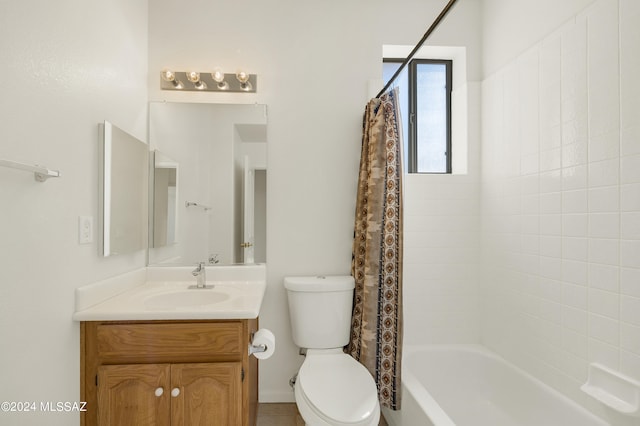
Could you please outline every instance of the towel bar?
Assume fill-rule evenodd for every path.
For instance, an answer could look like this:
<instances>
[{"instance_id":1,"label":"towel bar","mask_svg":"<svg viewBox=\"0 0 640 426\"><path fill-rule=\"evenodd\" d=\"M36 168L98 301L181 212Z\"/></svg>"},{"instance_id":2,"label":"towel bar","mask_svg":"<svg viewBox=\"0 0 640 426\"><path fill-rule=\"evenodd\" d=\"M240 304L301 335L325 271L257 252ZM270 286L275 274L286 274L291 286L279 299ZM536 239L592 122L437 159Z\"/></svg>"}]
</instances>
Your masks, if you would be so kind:
<instances>
[{"instance_id":1,"label":"towel bar","mask_svg":"<svg viewBox=\"0 0 640 426\"><path fill-rule=\"evenodd\" d=\"M22 163L6 160L0 159L0 166L12 168L26 171L34 173L35 180L39 182L45 182L48 178L55 177L60 177L60 172L56 170L51 170L45 167L37 165L30 165Z\"/></svg>"}]
</instances>

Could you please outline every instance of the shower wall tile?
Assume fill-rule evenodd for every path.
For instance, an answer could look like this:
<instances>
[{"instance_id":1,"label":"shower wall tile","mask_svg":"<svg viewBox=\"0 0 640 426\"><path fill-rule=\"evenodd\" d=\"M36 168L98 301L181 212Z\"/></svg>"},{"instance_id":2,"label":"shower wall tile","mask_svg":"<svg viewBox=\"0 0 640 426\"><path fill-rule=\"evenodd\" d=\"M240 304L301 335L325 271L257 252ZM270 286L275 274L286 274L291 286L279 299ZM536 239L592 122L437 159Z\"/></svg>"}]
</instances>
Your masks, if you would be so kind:
<instances>
[{"instance_id":1,"label":"shower wall tile","mask_svg":"<svg viewBox=\"0 0 640 426\"><path fill-rule=\"evenodd\" d=\"M594 338L588 340L588 361L594 363L599 363L610 367L615 370L619 370L619 353L620 351L617 346L606 343Z\"/></svg>"},{"instance_id":2,"label":"shower wall tile","mask_svg":"<svg viewBox=\"0 0 640 426\"><path fill-rule=\"evenodd\" d=\"M481 205L481 262L482 342L596 413L603 409L580 392L590 362L599 362L640 380L640 120L640 25L640 3L636 0L596 0L592 5L483 82ZM514 87L514 68L520 82ZM518 166L503 163L513 160Z\"/></svg>"},{"instance_id":3,"label":"shower wall tile","mask_svg":"<svg viewBox=\"0 0 640 426\"><path fill-rule=\"evenodd\" d=\"M589 188L589 212L599 213L610 212L618 212L619 208L620 188L617 186L610 186L606 187Z\"/></svg>"},{"instance_id":4,"label":"shower wall tile","mask_svg":"<svg viewBox=\"0 0 640 426\"><path fill-rule=\"evenodd\" d=\"M619 137L620 119L620 98L619 87L620 83L618 25L618 8L616 2L599 1L594 7L593 12L588 15L587 45L588 97L589 125L589 161L597 161L619 157Z\"/></svg>"},{"instance_id":5,"label":"shower wall tile","mask_svg":"<svg viewBox=\"0 0 640 426\"><path fill-rule=\"evenodd\" d=\"M621 349L626 350L632 352L636 355L640 355L640 327L638 327L624 322L620 324L620 345Z\"/></svg>"},{"instance_id":6,"label":"shower wall tile","mask_svg":"<svg viewBox=\"0 0 640 426\"><path fill-rule=\"evenodd\" d=\"M620 214L621 225L620 230L620 238L628 240L635 240L640 239L640 212L637 211L633 212L625 212ZM640 194L638 194L638 195L640 199Z\"/></svg>"},{"instance_id":7,"label":"shower wall tile","mask_svg":"<svg viewBox=\"0 0 640 426\"><path fill-rule=\"evenodd\" d=\"M624 374L628 375L632 377L640 377L640 355L624 350L620 350L620 371Z\"/></svg>"},{"instance_id":8,"label":"shower wall tile","mask_svg":"<svg viewBox=\"0 0 640 426\"><path fill-rule=\"evenodd\" d=\"M620 332L619 330L620 326L618 321L605 316L591 314L589 318L589 323L590 337L613 346L619 346L619 336Z\"/></svg>"},{"instance_id":9,"label":"shower wall tile","mask_svg":"<svg viewBox=\"0 0 640 426\"><path fill-rule=\"evenodd\" d=\"M640 240L620 240L620 265L626 267L638 267L639 262L640 258Z\"/></svg>"},{"instance_id":10,"label":"shower wall tile","mask_svg":"<svg viewBox=\"0 0 640 426\"><path fill-rule=\"evenodd\" d=\"M640 297L640 268L629 268L621 267L620 270L620 288L621 294L631 296Z\"/></svg>"},{"instance_id":11,"label":"shower wall tile","mask_svg":"<svg viewBox=\"0 0 640 426\"><path fill-rule=\"evenodd\" d=\"M405 344L446 343L466 343L479 341L479 302L478 285L480 244L479 231L479 186L478 179L468 175L439 176L435 175L405 175L403 292L404 340Z\"/></svg>"},{"instance_id":12,"label":"shower wall tile","mask_svg":"<svg viewBox=\"0 0 640 426\"><path fill-rule=\"evenodd\" d=\"M576 190L564 191L561 195L561 202L562 206L561 213L586 213L589 208L588 199L589 201L587 190L584 189L580 190Z\"/></svg>"},{"instance_id":13,"label":"shower wall tile","mask_svg":"<svg viewBox=\"0 0 640 426\"><path fill-rule=\"evenodd\" d=\"M635 235L635 219L626 213L637 214L640 210L640 170L640 124L637 119L640 108L640 86L637 76L640 71L640 58L637 54L640 43L640 27L636 24L640 18L640 3L632 0L621 0L619 8L620 24L620 123L621 132L620 155L620 198L621 214L621 238L628 238ZM637 355L637 346L631 342L638 339L638 330L632 327L639 325L638 316L640 289L640 265L638 260L640 253L633 241L623 239L620 244L621 255L620 282L621 299L620 316L622 320L620 362L622 371L640 378L640 359ZM634 354L623 349L631 349Z\"/></svg>"},{"instance_id":14,"label":"shower wall tile","mask_svg":"<svg viewBox=\"0 0 640 426\"><path fill-rule=\"evenodd\" d=\"M585 163L585 165L567 167L563 167L562 172L562 190L573 190L584 189L588 187L588 167Z\"/></svg>"},{"instance_id":15,"label":"shower wall tile","mask_svg":"<svg viewBox=\"0 0 640 426\"><path fill-rule=\"evenodd\" d=\"M562 250L561 241L561 237L557 236L539 236L539 248L538 253L543 256L554 258L560 258Z\"/></svg>"},{"instance_id":16,"label":"shower wall tile","mask_svg":"<svg viewBox=\"0 0 640 426\"><path fill-rule=\"evenodd\" d=\"M587 312L584 310L576 309L566 305L562 307L562 325L567 329L572 331L586 336L588 332L588 321Z\"/></svg>"},{"instance_id":17,"label":"shower wall tile","mask_svg":"<svg viewBox=\"0 0 640 426\"><path fill-rule=\"evenodd\" d=\"M620 157L620 182L623 184L629 184L636 183L640 182L640 155L628 155ZM613 169L613 165L611 165L611 169Z\"/></svg>"},{"instance_id":18,"label":"shower wall tile","mask_svg":"<svg viewBox=\"0 0 640 426\"><path fill-rule=\"evenodd\" d=\"M635 183L633 184L624 184L620 186L620 210L623 212L627 212L640 211L640 196L637 194L640 194L640 184ZM640 142L638 142L639 147L640 146Z\"/></svg>"},{"instance_id":19,"label":"shower wall tile","mask_svg":"<svg viewBox=\"0 0 640 426\"><path fill-rule=\"evenodd\" d=\"M620 319L625 322L638 326L640 326L640 298L630 296L622 295L620 299Z\"/></svg>"},{"instance_id":20,"label":"shower wall tile","mask_svg":"<svg viewBox=\"0 0 640 426\"><path fill-rule=\"evenodd\" d=\"M588 159L588 148L585 138L574 143L568 143L562 146L562 155L561 162L563 166L574 166L584 164L586 164ZM563 135L563 140L572 140L571 135ZM569 126L575 126L576 122L566 125Z\"/></svg>"},{"instance_id":21,"label":"shower wall tile","mask_svg":"<svg viewBox=\"0 0 640 426\"><path fill-rule=\"evenodd\" d=\"M619 267L615 266L592 263L589 266L589 283L590 287L613 292L619 292Z\"/></svg>"},{"instance_id":22,"label":"shower wall tile","mask_svg":"<svg viewBox=\"0 0 640 426\"><path fill-rule=\"evenodd\" d=\"M620 241L616 239L589 238L589 262L596 263L605 264L614 266L619 264L620 258Z\"/></svg>"},{"instance_id":23,"label":"shower wall tile","mask_svg":"<svg viewBox=\"0 0 640 426\"><path fill-rule=\"evenodd\" d=\"M582 261L575 261L568 259L562 259L562 280L566 281L570 283L578 284L586 286L588 284L589 276L589 263Z\"/></svg>"},{"instance_id":24,"label":"shower wall tile","mask_svg":"<svg viewBox=\"0 0 640 426\"><path fill-rule=\"evenodd\" d=\"M593 313L608 317L616 320L619 316L620 302L620 297L618 293L610 292L591 288L589 291L589 311Z\"/></svg>"},{"instance_id":25,"label":"shower wall tile","mask_svg":"<svg viewBox=\"0 0 640 426\"><path fill-rule=\"evenodd\" d=\"M637 117L637 113L640 109L640 83L637 78L640 67L640 57L629 53L636 52L640 43L640 28L637 24L640 20L640 3L634 0L621 0L620 7L621 24L620 29L620 45L621 53L620 57L621 69L621 129L630 131L626 134L633 137L627 138L623 137L621 147L621 154L626 155L640 152L639 136L640 128Z\"/></svg>"},{"instance_id":26,"label":"shower wall tile","mask_svg":"<svg viewBox=\"0 0 640 426\"><path fill-rule=\"evenodd\" d=\"M640 124L628 117L621 117L621 125L624 126L621 131L621 146L620 144L621 155L631 155L640 153ZM634 108L631 106L623 105L623 110Z\"/></svg>"},{"instance_id":27,"label":"shower wall tile","mask_svg":"<svg viewBox=\"0 0 640 426\"><path fill-rule=\"evenodd\" d=\"M589 217L589 237L596 238L618 238L620 235L620 217L619 213L592 213Z\"/></svg>"},{"instance_id":28,"label":"shower wall tile","mask_svg":"<svg viewBox=\"0 0 640 426\"><path fill-rule=\"evenodd\" d=\"M588 214L562 214L562 232L563 236L574 237L588 237L588 232L589 218Z\"/></svg>"},{"instance_id":29,"label":"shower wall tile","mask_svg":"<svg viewBox=\"0 0 640 426\"><path fill-rule=\"evenodd\" d=\"M563 259L583 261L583 262L588 260L588 247L587 238L563 237L561 243L562 257Z\"/></svg>"},{"instance_id":30,"label":"shower wall tile","mask_svg":"<svg viewBox=\"0 0 640 426\"><path fill-rule=\"evenodd\" d=\"M621 161L618 159L610 159L612 160L607 160L589 163L588 168L588 175L589 187L591 188L615 185L619 185L620 179ZM630 162L627 167L633 167L633 163ZM628 178L633 182L633 176ZM630 173L631 169L627 172Z\"/></svg>"}]
</instances>

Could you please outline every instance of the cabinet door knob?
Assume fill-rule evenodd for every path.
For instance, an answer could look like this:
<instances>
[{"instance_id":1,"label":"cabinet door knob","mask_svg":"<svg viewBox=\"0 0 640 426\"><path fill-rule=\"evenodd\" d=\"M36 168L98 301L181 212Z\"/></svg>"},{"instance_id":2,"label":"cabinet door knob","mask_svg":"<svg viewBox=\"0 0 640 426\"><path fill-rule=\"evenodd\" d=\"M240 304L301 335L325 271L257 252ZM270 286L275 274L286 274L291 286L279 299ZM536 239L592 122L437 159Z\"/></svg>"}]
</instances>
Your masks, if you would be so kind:
<instances>
[{"instance_id":1,"label":"cabinet door knob","mask_svg":"<svg viewBox=\"0 0 640 426\"><path fill-rule=\"evenodd\" d=\"M162 396L164 391L162 387L158 387L155 391L155 396L159 397Z\"/></svg>"},{"instance_id":2,"label":"cabinet door knob","mask_svg":"<svg viewBox=\"0 0 640 426\"><path fill-rule=\"evenodd\" d=\"M180 395L180 389L176 387L177 388L173 388L171 392L172 397L176 397Z\"/></svg>"}]
</instances>

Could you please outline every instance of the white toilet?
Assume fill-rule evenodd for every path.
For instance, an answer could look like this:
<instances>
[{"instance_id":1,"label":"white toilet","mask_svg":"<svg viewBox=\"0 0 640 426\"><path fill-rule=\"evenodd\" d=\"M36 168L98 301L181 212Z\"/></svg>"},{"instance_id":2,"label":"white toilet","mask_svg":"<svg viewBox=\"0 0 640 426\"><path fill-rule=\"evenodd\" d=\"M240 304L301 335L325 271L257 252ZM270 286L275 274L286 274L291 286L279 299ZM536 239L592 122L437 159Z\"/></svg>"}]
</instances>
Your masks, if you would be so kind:
<instances>
[{"instance_id":1,"label":"white toilet","mask_svg":"<svg viewBox=\"0 0 640 426\"><path fill-rule=\"evenodd\" d=\"M349 341L353 295L355 285L352 276L321 276L317 277L286 277L283 282L287 291L293 337L294 342L300 347L307 349L305 359L299 371L295 382L294 391L297 408L308 426L378 426L380 411L376 385L371 375L366 368L341 350Z\"/></svg>"}]
</instances>

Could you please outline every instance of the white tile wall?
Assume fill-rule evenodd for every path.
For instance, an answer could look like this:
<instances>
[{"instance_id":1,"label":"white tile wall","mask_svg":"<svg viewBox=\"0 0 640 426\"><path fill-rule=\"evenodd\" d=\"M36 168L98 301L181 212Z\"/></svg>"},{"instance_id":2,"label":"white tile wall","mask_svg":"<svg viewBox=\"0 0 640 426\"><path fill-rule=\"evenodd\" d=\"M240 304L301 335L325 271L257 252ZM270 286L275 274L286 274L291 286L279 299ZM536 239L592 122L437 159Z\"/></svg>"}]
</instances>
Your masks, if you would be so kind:
<instances>
[{"instance_id":1,"label":"white tile wall","mask_svg":"<svg viewBox=\"0 0 640 426\"><path fill-rule=\"evenodd\" d=\"M640 120L640 19L640 2L633 0L600 0L483 82L482 91L482 176L481 180L482 266L482 340L489 346L594 411L604 412L578 389L587 378L587 363L597 361L640 380Z\"/></svg>"},{"instance_id":2,"label":"white tile wall","mask_svg":"<svg viewBox=\"0 0 640 426\"><path fill-rule=\"evenodd\" d=\"M479 185L476 178L465 176L409 175L405 177L404 188L405 195L404 216L404 340L405 344L430 343L466 343L479 341L478 311L479 209Z\"/></svg>"}]
</instances>

